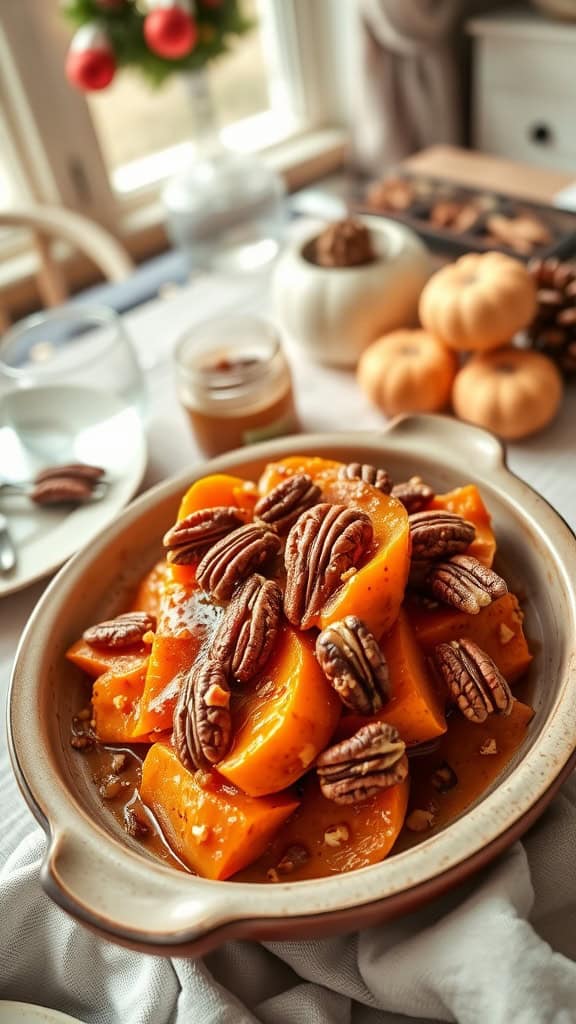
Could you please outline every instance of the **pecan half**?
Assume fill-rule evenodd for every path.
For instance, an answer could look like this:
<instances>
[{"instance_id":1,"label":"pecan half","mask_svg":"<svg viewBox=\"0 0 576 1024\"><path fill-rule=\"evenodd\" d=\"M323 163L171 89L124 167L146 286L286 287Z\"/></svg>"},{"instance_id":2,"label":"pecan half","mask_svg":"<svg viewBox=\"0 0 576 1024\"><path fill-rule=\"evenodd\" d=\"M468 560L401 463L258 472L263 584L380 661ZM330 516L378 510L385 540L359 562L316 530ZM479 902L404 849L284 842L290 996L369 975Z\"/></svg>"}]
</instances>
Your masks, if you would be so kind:
<instances>
[{"instance_id":1,"label":"pecan half","mask_svg":"<svg viewBox=\"0 0 576 1024\"><path fill-rule=\"evenodd\" d=\"M194 562L214 544L246 522L246 515L235 507L217 506L211 508L196 510L181 520L176 522L164 536L163 545L167 552L167 560L175 564L186 564Z\"/></svg>"},{"instance_id":2,"label":"pecan half","mask_svg":"<svg viewBox=\"0 0 576 1024\"><path fill-rule=\"evenodd\" d=\"M338 475L340 479L357 480L361 480L371 485L385 494L389 494L392 488L392 482L387 471L382 468L377 468L369 464L361 464L356 462L352 462L340 468Z\"/></svg>"},{"instance_id":3,"label":"pecan half","mask_svg":"<svg viewBox=\"0 0 576 1024\"><path fill-rule=\"evenodd\" d=\"M52 476L34 484L28 495L32 501L41 506L60 505L64 504L77 505L90 501L93 495L93 481L63 476Z\"/></svg>"},{"instance_id":4,"label":"pecan half","mask_svg":"<svg viewBox=\"0 0 576 1024\"><path fill-rule=\"evenodd\" d=\"M317 772L322 792L326 798L341 804L357 803L369 798L382 789L388 788L402 781L407 776L408 768L404 757L405 745L394 727L382 722L372 722L362 727L351 737L324 751L317 759Z\"/></svg>"},{"instance_id":5,"label":"pecan half","mask_svg":"<svg viewBox=\"0 0 576 1024\"><path fill-rule=\"evenodd\" d=\"M474 525L459 515L451 512L440 510L430 510L414 513L409 516L410 533L412 545L412 560L417 561L426 561L445 556L450 556L464 550L474 539L476 531Z\"/></svg>"},{"instance_id":6,"label":"pecan half","mask_svg":"<svg viewBox=\"0 0 576 1024\"><path fill-rule=\"evenodd\" d=\"M475 723L483 723L492 712L509 715L512 709L514 699L507 682L492 659L471 640L465 638L437 645L434 652L434 659L441 675L451 695L466 718Z\"/></svg>"},{"instance_id":7,"label":"pecan half","mask_svg":"<svg viewBox=\"0 0 576 1024\"><path fill-rule=\"evenodd\" d=\"M199 663L195 663L183 679L173 718L173 742L178 758L185 767L193 770L217 763L228 752L231 737L230 692L224 667L209 658Z\"/></svg>"},{"instance_id":8,"label":"pecan half","mask_svg":"<svg viewBox=\"0 0 576 1024\"><path fill-rule=\"evenodd\" d=\"M288 532L302 513L319 502L321 495L321 489L316 485L308 474L301 473L288 477L257 502L254 508L254 517L280 533Z\"/></svg>"},{"instance_id":9,"label":"pecan half","mask_svg":"<svg viewBox=\"0 0 576 1024\"><path fill-rule=\"evenodd\" d=\"M97 466L85 463L72 463L46 467L38 472L34 478L34 483L40 483L44 481L55 477L60 478L70 478L82 480L95 483L101 479L105 474L105 470Z\"/></svg>"},{"instance_id":10,"label":"pecan half","mask_svg":"<svg viewBox=\"0 0 576 1024\"><path fill-rule=\"evenodd\" d=\"M379 711L389 696L389 676L387 663L376 639L360 619L354 616L347 617L332 624L319 634L316 643L316 655L321 668L344 704L358 713L369 715Z\"/></svg>"},{"instance_id":11,"label":"pecan half","mask_svg":"<svg viewBox=\"0 0 576 1024\"><path fill-rule=\"evenodd\" d=\"M288 535L285 551L286 583L284 599L285 614L291 623L303 629L311 628L314 624L314 618L341 584L343 575L349 570L357 566L372 541L373 529L369 518L363 511L342 505L320 503L302 514Z\"/></svg>"},{"instance_id":12,"label":"pecan half","mask_svg":"<svg viewBox=\"0 0 576 1024\"><path fill-rule=\"evenodd\" d=\"M423 510L430 500L434 499L434 491L420 476L413 476L407 481L401 482L393 486L391 494L404 505L409 515Z\"/></svg>"},{"instance_id":13,"label":"pecan half","mask_svg":"<svg viewBox=\"0 0 576 1024\"><path fill-rule=\"evenodd\" d=\"M447 561L436 563L430 570L426 578L426 585L436 599L461 611L473 615L478 614L481 609L507 593L507 584L499 575L470 555L456 555Z\"/></svg>"},{"instance_id":14,"label":"pecan half","mask_svg":"<svg viewBox=\"0 0 576 1024\"><path fill-rule=\"evenodd\" d=\"M225 612L212 642L212 657L220 663L232 677L240 682L246 682L264 667L271 653L277 637L282 607L282 591L278 584L254 573L239 588Z\"/></svg>"},{"instance_id":15,"label":"pecan half","mask_svg":"<svg viewBox=\"0 0 576 1024\"><path fill-rule=\"evenodd\" d=\"M111 620L106 620L90 627L83 632L83 639L93 647L107 649L122 649L142 644L144 635L149 631L156 629L156 617L141 610L122 614Z\"/></svg>"},{"instance_id":16,"label":"pecan half","mask_svg":"<svg viewBox=\"0 0 576 1024\"><path fill-rule=\"evenodd\" d=\"M228 600L231 596L235 585L249 576L267 560L279 553L281 546L280 540L276 533L262 525L251 523L237 528L218 541L208 550L199 563L196 575L197 581L201 588L217 600Z\"/></svg>"}]
</instances>

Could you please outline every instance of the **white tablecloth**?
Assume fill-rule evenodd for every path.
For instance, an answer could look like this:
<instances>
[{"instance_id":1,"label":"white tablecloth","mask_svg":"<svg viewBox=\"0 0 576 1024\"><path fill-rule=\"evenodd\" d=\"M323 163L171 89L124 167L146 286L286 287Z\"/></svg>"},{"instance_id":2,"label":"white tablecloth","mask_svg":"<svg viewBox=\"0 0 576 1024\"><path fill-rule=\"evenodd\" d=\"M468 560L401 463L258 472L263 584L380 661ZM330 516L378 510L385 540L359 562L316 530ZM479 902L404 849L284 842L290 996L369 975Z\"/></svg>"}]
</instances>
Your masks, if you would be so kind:
<instances>
[{"instance_id":1,"label":"white tablecloth","mask_svg":"<svg viewBox=\"0 0 576 1024\"><path fill-rule=\"evenodd\" d=\"M96 1024L149 1024L263 1021L272 1024L382 1024L411 1018L511 1024L569 1024L576 1017L576 927L576 787L572 779L522 846L518 845L490 871L448 898L405 920L363 933L323 942L272 944L232 943L200 965L187 961L167 962L116 949L75 925L41 894L37 869L44 842L13 781L4 742L0 755L0 901L0 997L48 1003ZM199 456L175 397L170 354L178 335L192 324L226 312L265 310L265 280L233 281L211 277L200 279L168 300L143 307L124 318L147 371L150 392L149 461L144 487L191 465ZM555 424L535 439L509 448L509 466L543 494L576 528L576 391L571 391ZM291 352L297 395L305 431L380 428L384 420L361 396L350 373L313 367L300 354ZM5 703L10 669L18 638L45 584L39 584L0 602L0 692Z\"/></svg>"}]
</instances>

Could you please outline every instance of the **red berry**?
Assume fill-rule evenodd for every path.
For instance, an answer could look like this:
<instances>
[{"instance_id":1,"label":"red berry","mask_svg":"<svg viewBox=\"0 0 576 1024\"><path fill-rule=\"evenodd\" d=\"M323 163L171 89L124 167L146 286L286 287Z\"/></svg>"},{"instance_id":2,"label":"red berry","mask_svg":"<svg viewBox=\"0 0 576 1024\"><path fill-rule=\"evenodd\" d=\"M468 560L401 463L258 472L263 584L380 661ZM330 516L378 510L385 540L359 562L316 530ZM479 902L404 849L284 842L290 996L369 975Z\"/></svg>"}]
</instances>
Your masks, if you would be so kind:
<instances>
[{"instance_id":1,"label":"red berry","mask_svg":"<svg viewBox=\"0 0 576 1024\"><path fill-rule=\"evenodd\" d=\"M147 15L144 22L144 35L148 46L154 53L167 59L177 59L188 55L195 46L197 39L197 27L193 18L177 5L173 7L154 10Z\"/></svg>"}]
</instances>

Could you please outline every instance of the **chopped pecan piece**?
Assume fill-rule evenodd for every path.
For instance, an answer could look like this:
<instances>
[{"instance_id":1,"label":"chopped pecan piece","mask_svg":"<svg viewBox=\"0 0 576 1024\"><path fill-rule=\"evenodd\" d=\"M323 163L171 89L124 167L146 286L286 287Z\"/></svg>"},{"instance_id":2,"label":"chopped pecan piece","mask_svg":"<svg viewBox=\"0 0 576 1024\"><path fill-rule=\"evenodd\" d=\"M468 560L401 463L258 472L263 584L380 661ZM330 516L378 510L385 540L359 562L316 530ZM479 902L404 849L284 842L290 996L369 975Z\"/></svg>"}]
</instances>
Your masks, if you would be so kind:
<instances>
[{"instance_id":1,"label":"chopped pecan piece","mask_svg":"<svg viewBox=\"0 0 576 1024\"><path fill-rule=\"evenodd\" d=\"M358 803L369 798L382 789L391 787L406 778L408 770L405 756L405 745L394 727L382 722L372 722L362 727L351 737L325 750L317 759L317 771L322 792L326 798L342 804Z\"/></svg>"},{"instance_id":2,"label":"chopped pecan piece","mask_svg":"<svg viewBox=\"0 0 576 1024\"><path fill-rule=\"evenodd\" d=\"M145 633L156 628L156 620L155 616L143 611L135 611L122 614L111 620L107 620L94 625L85 630L82 638L93 647L107 649L122 649L142 644Z\"/></svg>"},{"instance_id":3,"label":"chopped pecan piece","mask_svg":"<svg viewBox=\"0 0 576 1024\"><path fill-rule=\"evenodd\" d=\"M437 645L434 652L435 662L451 695L466 718L475 723L483 723L492 712L509 715L512 709L514 699L507 682L492 659L472 641L466 638Z\"/></svg>"},{"instance_id":4,"label":"chopped pecan piece","mask_svg":"<svg viewBox=\"0 0 576 1024\"><path fill-rule=\"evenodd\" d=\"M174 712L173 725L173 744L179 759L186 768L197 769L215 764L227 754L231 739L230 692L224 668L218 663L209 658L200 663L196 662L184 677Z\"/></svg>"},{"instance_id":5,"label":"chopped pecan piece","mask_svg":"<svg viewBox=\"0 0 576 1024\"><path fill-rule=\"evenodd\" d=\"M406 509L409 515L420 511L424 509L430 500L434 499L434 491L420 476L414 476L407 481L394 485L391 491L392 496L401 502Z\"/></svg>"},{"instance_id":6,"label":"chopped pecan piece","mask_svg":"<svg viewBox=\"0 0 576 1024\"><path fill-rule=\"evenodd\" d=\"M321 495L321 489L316 485L308 474L302 473L288 477L279 484L257 502L254 508L254 517L274 529L280 534L287 532L294 524L302 513L319 502Z\"/></svg>"},{"instance_id":7,"label":"chopped pecan piece","mask_svg":"<svg viewBox=\"0 0 576 1024\"><path fill-rule=\"evenodd\" d=\"M436 563L430 570L426 579L426 584L435 598L440 601L470 615L476 615L484 607L506 594L508 589L506 583L499 575L470 555L456 555L448 560Z\"/></svg>"},{"instance_id":8,"label":"chopped pecan piece","mask_svg":"<svg viewBox=\"0 0 576 1024\"><path fill-rule=\"evenodd\" d=\"M282 591L278 584L254 573L239 588L225 612L212 642L212 657L221 664L232 677L240 682L246 682L264 667L271 653L277 637L282 607Z\"/></svg>"},{"instance_id":9,"label":"chopped pecan piece","mask_svg":"<svg viewBox=\"0 0 576 1024\"><path fill-rule=\"evenodd\" d=\"M360 619L354 616L347 617L332 624L319 634L316 643L316 655L322 669L345 706L361 714L371 715L381 709L389 694L389 678L388 667L377 640Z\"/></svg>"},{"instance_id":10,"label":"chopped pecan piece","mask_svg":"<svg viewBox=\"0 0 576 1024\"><path fill-rule=\"evenodd\" d=\"M142 839L146 837L150 834L150 827L142 821L132 806L127 806L124 811L123 820L123 826L128 835L134 838Z\"/></svg>"},{"instance_id":11,"label":"chopped pecan piece","mask_svg":"<svg viewBox=\"0 0 576 1024\"><path fill-rule=\"evenodd\" d=\"M276 868L278 875L287 875L298 869L310 859L310 855L307 849L303 846L299 844L293 844L286 849Z\"/></svg>"},{"instance_id":12,"label":"chopped pecan piece","mask_svg":"<svg viewBox=\"0 0 576 1024\"><path fill-rule=\"evenodd\" d=\"M187 564L196 561L216 542L244 524L246 520L246 514L234 507L217 506L212 508L196 510L183 519L175 523L163 538L163 544L167 552L167 560L176 564Z\"/></svg>"},{"instance_id":13,"label":"chopped pecan piece","mask_svg":"<svg viewBox=\"0 0 576 1024\"><path fill-rule=\"evenodd\" d=\"M412 545L412 561L427 561L461 552L470 545L474 539L476 531L474 525L457 514L442 510L429 510L410 514L409 519L410 533Z\"/></svg>"},{"instance_id":14,"label":"chopped pecan piece","mask_svg":"<svg viewBox=\"0 0 576 1024\"><path fill-rule=\"evenodd\" d=\"M438 792L443 793L447 792L458 784L458 777L447 761L443 761L436 769L431 776L431 784Z\"/></svg>"},{"instance_id":15,"label":"chopped pecan piece","mask_svg":"<svg viewBox=\"0 0 576 1024\"><path fill-rule=\"evenodd\" d=\"M392 482L386 470L382 468L377 468L369 464L362 464L353 462L341 467L338 474L340 479L361 480L371 485L385 494L389 494L392 488Z\"/></svg>"},{"instance_id":16,"label":"chopped pecan piece","mask_svg":"<svg viewBox=\"0 0 576 1024\"><path fill-rule=\"evenodd\" d=\"M433 826L435 818L433 810L419 809L414 809L407 817L405 821L406 828L410 831L415 832L421 832L425 831Z\"/></svg>"},{"instance_id":17,"label":"chopped pecan piece","mask_svg":"<svg viewBox=\"0 0 576 1024\"><path fill-rule=\"evenodd\" d=\"M285 615L292 624L303 629L312 628L315 618L326 602L342 583L342 578L351 568L355 568L368 549L373 537L373 529L369 518L363 511L345 506L321 503L302 514L288 535L285 551L286 583L284 602Z\"/></svg>"},{"instance_id":18,"label":"chopped pecan piece","mask_svg":"<svg viewBox=\"0 0 576 1024\"><path fill-rule=\"evenodd\" d=\"M228 600L231 596L235 585L250 575L266 561L279 553L281 546L280 540L276 533L262 525L251 523L237 528L215 543L205 554L198 565L196 577L201 588L217 600Z\"/></svg>"}]
</instances>

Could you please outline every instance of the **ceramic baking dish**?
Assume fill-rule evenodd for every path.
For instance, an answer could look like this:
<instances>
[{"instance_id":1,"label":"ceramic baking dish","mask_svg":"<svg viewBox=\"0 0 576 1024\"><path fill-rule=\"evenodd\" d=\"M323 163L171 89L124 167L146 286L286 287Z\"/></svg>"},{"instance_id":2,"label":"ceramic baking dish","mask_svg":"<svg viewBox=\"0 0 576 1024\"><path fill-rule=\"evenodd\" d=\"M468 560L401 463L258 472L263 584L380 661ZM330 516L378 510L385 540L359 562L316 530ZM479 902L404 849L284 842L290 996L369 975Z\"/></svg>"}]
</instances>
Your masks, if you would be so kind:
<instances>
[{"instance_id":1,"label":"ceramic baking dish","mask_svg":"<svg viewBox=\"0 0 576 1024\"><path fill-rule=\"evenodd\" d=\"M574 763L576 744L576 541L564 522L543 499L507 470L501 445L489 434L447 418L423 416L400 419L381 433L309 435L275 441L222 456L146 493L58 574L39 603L21 639L13 673L9 709L9 729L13 766L28 802L48 835L41 882L49 895L71 914L115 941L158 953L194 956L232 937L295 938L352 929L409 911L478 870L524 832L538 817ZM441 492L469 480L478 484L492 513L499 546L499 567L513 589L525 597L526 629L536 655L530 673L530 698L537 712L522 748L489 792L449 827L412 848L373 866L329 879L270 885L208 881L178 871L153 859L124 833L100 800L85 763L69 744L70 719L84 701L77 670L65 661L64 652L88 624L120 609L124 592L158 558L162 534L173 520L183 491L194 478L216 470L254 477L266 463L292 451L385 465L396 481L418 472Z\"/></svg>"}]
</instances>

